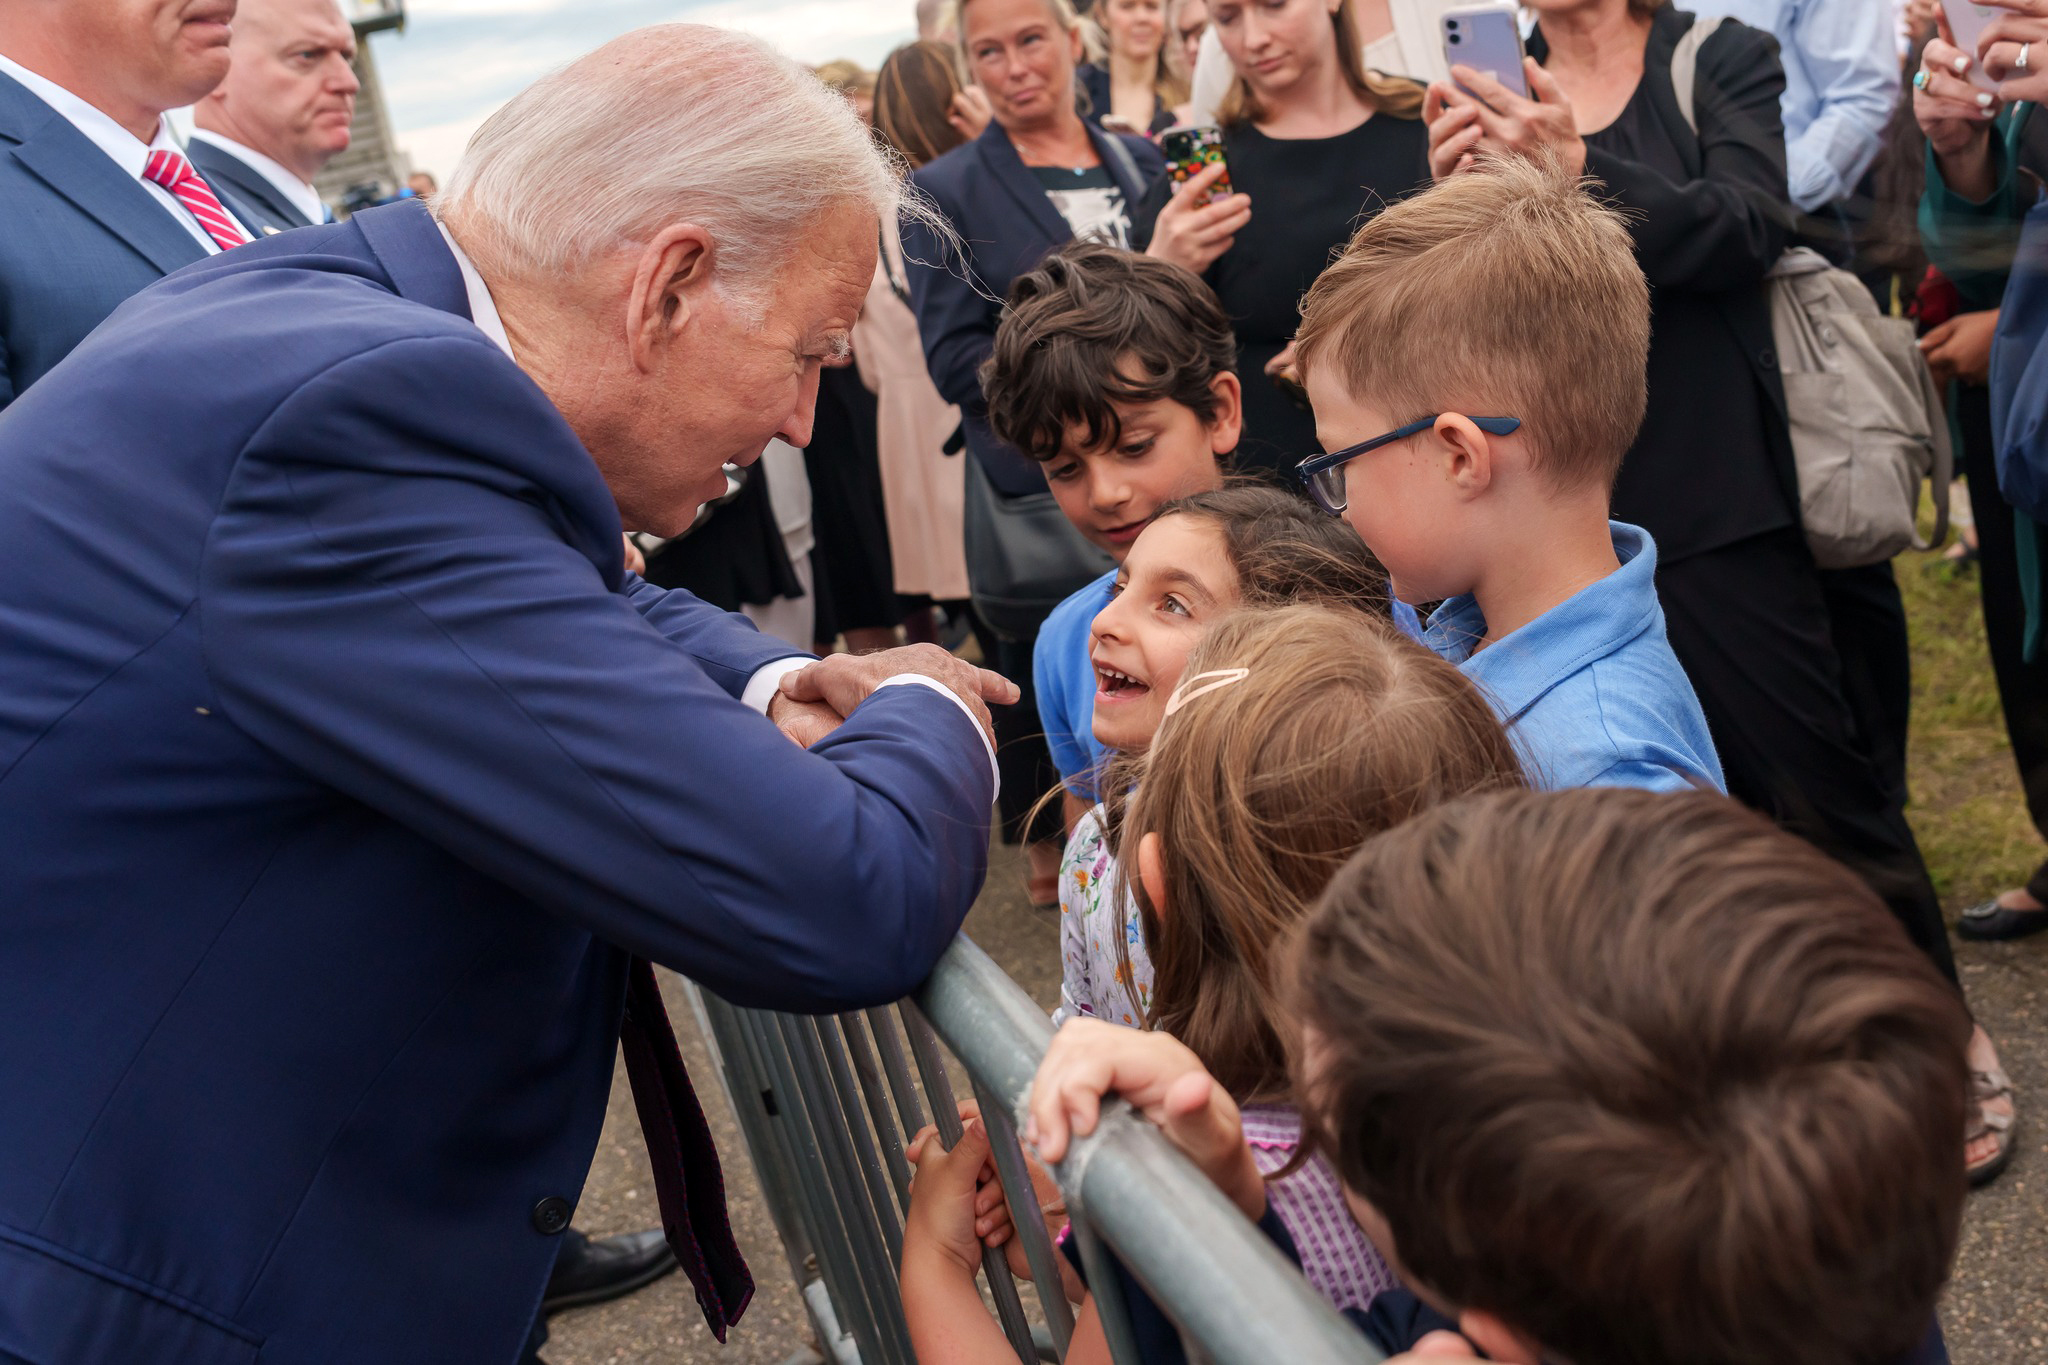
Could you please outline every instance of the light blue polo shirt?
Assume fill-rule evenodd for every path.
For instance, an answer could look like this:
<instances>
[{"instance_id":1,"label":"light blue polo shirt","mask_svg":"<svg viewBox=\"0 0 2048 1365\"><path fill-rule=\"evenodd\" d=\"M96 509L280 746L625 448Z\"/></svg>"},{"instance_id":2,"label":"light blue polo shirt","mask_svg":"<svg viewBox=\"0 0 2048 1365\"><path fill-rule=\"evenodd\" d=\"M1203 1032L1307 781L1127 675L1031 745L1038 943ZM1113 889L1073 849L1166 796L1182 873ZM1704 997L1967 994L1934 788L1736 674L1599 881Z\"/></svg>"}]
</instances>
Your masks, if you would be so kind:
<instances>
[{"instance_id":1,"label":"light blue polo shirt","mask_svg":"<svg viewBox=\"0 0 2048 1365\"><path fill-rule=\"evenodd\" d=\"M1654 586L1656 551L1650 534L1632 524L1609 522L1619 569L1475 654L1487 626L1471 595L1449 599L1429 618L1423 643L1459 667L1485 694L1521 752L1532 784L1549 791L1600 785L1678 791L1703 787L1725 792L1722 770L1696 693L1667 641L1665 620Z\"/></svg>"}]
</instances>

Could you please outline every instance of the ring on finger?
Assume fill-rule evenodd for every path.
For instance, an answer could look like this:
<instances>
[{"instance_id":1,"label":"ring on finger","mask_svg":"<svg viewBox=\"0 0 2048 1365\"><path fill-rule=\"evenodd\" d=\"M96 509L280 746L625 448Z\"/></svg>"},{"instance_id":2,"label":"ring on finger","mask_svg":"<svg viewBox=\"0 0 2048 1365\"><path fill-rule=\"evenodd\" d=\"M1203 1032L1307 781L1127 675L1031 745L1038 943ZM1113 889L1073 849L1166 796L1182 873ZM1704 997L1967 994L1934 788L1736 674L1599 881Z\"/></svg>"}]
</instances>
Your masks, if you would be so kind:
<instances>
[{"instance_id":1,"label":"ring on finger","mask_svg":"<svg viewBox=\"0 0 2048 1365\"><path fill-rule=\"evenodd\" d=\"M2029 56L2030 42L2023 42L2020 47L2014 70L2024 71L2029 69Z\"/></svg>"},{"instance_id":2,"label":"ring on finger","mask_svg":"<svg viewBox=\"0 0 2048 1365\"><path fill-rule=\"evenodd\" d=\"M1912 82L1913 88L1917 91L1925 91L1928 85L1931 73L1924 67L1915 73Z\"/></svg>"}]
</instances>

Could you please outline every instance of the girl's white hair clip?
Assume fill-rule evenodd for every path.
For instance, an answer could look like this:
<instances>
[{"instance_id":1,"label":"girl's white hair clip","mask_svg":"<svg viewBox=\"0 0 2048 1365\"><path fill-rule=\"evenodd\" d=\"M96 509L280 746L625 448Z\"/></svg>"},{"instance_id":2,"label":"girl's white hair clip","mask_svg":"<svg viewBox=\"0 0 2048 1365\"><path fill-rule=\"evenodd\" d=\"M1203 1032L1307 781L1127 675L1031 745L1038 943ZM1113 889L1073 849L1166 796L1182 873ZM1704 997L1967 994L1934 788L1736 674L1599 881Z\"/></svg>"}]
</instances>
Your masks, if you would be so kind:
<instances>
[{"instance_id":1,"label":"girl's white hair clip","mask_svg":"<svg viewBox=\"0 0 2048 1365\"><path fill-rule=\"evenodd\" d=\"M1243 681L1251 674L1247 667L1206 671L1183 679L1167 701L1162 718L1170 717L1187 704L1199 697Z\"/></svg>"}]
</instances>

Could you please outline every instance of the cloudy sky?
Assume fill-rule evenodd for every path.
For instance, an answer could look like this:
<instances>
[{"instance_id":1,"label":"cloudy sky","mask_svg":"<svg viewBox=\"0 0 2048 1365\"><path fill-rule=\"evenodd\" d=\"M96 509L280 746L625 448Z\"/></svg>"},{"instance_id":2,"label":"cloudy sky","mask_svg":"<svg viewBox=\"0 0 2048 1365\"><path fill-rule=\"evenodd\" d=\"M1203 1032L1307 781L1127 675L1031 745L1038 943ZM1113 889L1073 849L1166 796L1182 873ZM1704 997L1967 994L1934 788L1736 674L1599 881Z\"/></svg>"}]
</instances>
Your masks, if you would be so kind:
<instances>
[{"instance_id":1,"label":"cloudy sky","mask_svg":"<svg viewBox=\"0 0 2048 1365\"><path fill-rule=\"evenodd\" d=\"M893 46L914 36L913 0L408 0L405 31L374 34L371 40L398 142L419 165L445 178L474 128L506 99L546 71L570 61L620 33L652 23L683 20L716 24L758 33L805 63L850 56L873 67Z\"/></svg>"}]
</instances>

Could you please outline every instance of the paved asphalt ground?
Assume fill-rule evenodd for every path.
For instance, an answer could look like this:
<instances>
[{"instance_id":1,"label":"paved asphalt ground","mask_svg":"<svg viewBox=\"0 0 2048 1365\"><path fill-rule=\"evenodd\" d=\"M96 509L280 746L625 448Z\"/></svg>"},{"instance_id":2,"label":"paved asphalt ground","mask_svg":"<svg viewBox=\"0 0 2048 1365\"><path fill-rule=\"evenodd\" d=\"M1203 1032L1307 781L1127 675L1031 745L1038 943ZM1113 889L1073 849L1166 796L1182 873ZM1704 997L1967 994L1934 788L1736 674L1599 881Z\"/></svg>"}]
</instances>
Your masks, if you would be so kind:
<instances>
[{"instance_id":1,"label":"paved asphalt ground","mask_svg":"<svg viewBox=\"0 0 2048 1365\"><path fill-rule=\"evenodd\" d=\"M1956 1365L2048 1365L2048 937L2006 945L1956 944L1966 986L1977 1013L1999 1042L2020 1095L2020 1152L2000 1182L1971 1198L1961 1254L1943 1315ZM630 1298L557 1316L544 1357L552 1365L646 1362L655 1365L781 1365L806 1350L809 1329L722 1094L709 1083L713 1070L679 991L671 991L670 1008L722 1149L737 1231L760 1287L746 1317L722 1349L710 1336L681 1275L670 1277ZM1025 904L1017 861L998 854L986 889L967 925L968 933L1043 1004L1058 994L1057 931L1053 918ZM622 1070L615 1083L610 1115L576 1219L578 1227L598 1236L655 1225L659 1216Z\"/></svg>"}]
</instances>

